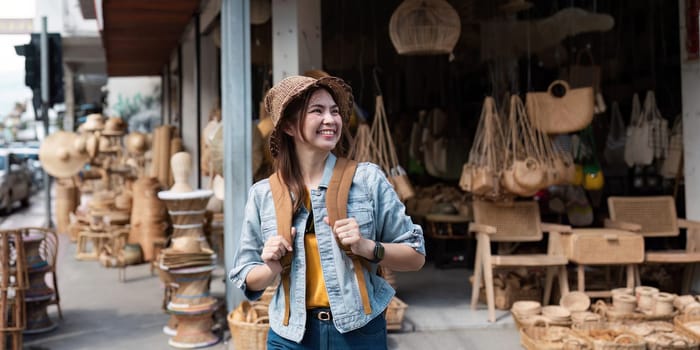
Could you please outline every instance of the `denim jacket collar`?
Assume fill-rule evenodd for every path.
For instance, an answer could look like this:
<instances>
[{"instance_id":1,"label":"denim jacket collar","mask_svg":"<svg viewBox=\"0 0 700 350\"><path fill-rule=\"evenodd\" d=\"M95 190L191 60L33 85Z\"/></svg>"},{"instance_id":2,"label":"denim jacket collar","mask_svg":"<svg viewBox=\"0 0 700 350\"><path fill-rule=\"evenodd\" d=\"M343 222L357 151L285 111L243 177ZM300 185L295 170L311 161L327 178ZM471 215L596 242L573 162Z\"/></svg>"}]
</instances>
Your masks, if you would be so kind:
<instances>
[{"instance_id":1,"label":"denim jacket collar","mask_svg":"<svg viewBox=\"0 0 700 350\"><path fill-rule=\"evenodd\" d=\"M331 153L329 153L329 155L326 160L325 165L323 176L320 183L318 187L321 188L327 188L331 178L335 164L337 159L335 155Z\"/></svg>"}]
</instances>

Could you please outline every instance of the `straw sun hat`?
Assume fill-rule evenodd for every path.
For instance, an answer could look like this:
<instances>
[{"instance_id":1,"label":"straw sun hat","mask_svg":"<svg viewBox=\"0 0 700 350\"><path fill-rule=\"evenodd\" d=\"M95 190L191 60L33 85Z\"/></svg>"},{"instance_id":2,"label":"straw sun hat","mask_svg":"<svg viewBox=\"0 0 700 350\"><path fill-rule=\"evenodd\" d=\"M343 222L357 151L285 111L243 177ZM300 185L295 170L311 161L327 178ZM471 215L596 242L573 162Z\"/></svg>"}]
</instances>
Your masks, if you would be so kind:
<instances>
[{"instance_id":1,"label":"straw sun hat","mask_svg":"<svg viewBox=\"0 0 700 350\"><path fill-rule=\"evenodd\" d=\"M73 133L62 131L58 131L45 138L41 145L39 152L39 159L44 169L51 175L58 178L65 178L76 174L83 168L89 157L85 150L79 150L77 145L80 143L79 136Z\"/></svg>"},{"instance_id":2,"label":"straw sun hat","mask_svg":"<svg viewBox=\"0 0 700 350\"><path fill-rule=\"evenodd\" d=\"M318 79L304 76L291 76L282 80L270 89L264 99L264 106L269 115L274 127L274 130L271 136L273 141L278 138L278 133L277 128L285 110L292 101L301 96L311 88L320 87L326 88L330 90L338 107L344 122L347 122L353 110L353 97L351 88L342 79L335 77L322 77ZM275 142L271 142L270 145L273 156L277 153Z\"/></svg>"}]
</instances>

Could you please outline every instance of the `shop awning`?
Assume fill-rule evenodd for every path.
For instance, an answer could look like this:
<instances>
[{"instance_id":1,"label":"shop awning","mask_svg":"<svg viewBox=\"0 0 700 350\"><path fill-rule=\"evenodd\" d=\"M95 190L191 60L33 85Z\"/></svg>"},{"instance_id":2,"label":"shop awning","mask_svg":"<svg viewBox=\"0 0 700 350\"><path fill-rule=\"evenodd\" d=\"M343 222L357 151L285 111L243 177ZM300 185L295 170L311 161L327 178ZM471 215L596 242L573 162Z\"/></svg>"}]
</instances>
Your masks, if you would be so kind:
<instances>
[{"instance_id":1,"label":"shop awning","mask_svg":"<svg viewBox=\"0 0 700 350\"><path fill-rule=\"evenodd\" d=\"M102 36L107 64L107 72L109 76L123 76L160 75L163 67L168 61L179 40L182 36L186 27L199 7L200 0L102 0L102 9L103 29Z\"/></svg>"}]
</instances>

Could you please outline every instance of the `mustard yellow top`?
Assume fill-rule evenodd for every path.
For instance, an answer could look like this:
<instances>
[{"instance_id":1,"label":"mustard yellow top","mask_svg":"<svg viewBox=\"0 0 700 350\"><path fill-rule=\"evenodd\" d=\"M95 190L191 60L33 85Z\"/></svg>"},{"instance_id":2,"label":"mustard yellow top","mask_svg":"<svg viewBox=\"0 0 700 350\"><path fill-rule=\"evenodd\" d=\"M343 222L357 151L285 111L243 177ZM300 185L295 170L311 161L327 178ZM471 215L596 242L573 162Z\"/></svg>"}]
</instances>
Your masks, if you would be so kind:
<instances>
[{"instance_id":1,"label":"mustard yellow top","mask_svg":"<svg viewBox=\"0 0 700 350\"><path fill-rule=\"evenodd\" d=\"M305 205L310 214L308 219L304 236L304 242L306 254L306 305L307 309L323 307L329 307L330 305L323 276L317 240L315 232L314 221L309 195L307 194L305 200Z\"/></svg>"}]
</instances>

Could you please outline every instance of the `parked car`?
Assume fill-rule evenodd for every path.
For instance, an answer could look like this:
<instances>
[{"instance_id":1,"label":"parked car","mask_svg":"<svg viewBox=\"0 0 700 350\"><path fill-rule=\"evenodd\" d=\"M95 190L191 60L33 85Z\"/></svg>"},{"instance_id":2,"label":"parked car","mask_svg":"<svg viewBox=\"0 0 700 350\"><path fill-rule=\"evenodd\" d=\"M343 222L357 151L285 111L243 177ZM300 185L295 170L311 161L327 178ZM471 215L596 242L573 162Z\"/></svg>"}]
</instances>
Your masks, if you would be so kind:
<instances>
[{"instance_id":1,"label":"parked car","mask_svg":"<svg viewBox=\"0 0 700 350\"><path fill-rule=\"evenodd\" d=\"M39 142L31 141L26 141L24 142L12 143L8 145L7 150L17 158L26 162L25 164L27 169L30 173L32 180L32 190L35 192L43 188L43 180L44 172L38 159Z\"/></svg>"},{"instance_id":2,"label":"parked car","mask_svg":"<svg viewBox=\"0 0 700 350\"><path fill-rule=\"evenodd\" d=\"M22 206L28 206L30 202L32 178L31 174L26 165L26 160L18 157L6 149L0 149L0 211L7 213L11 212L13 206L17 201L21 202Z\"/></svg>"}]
</instances>

